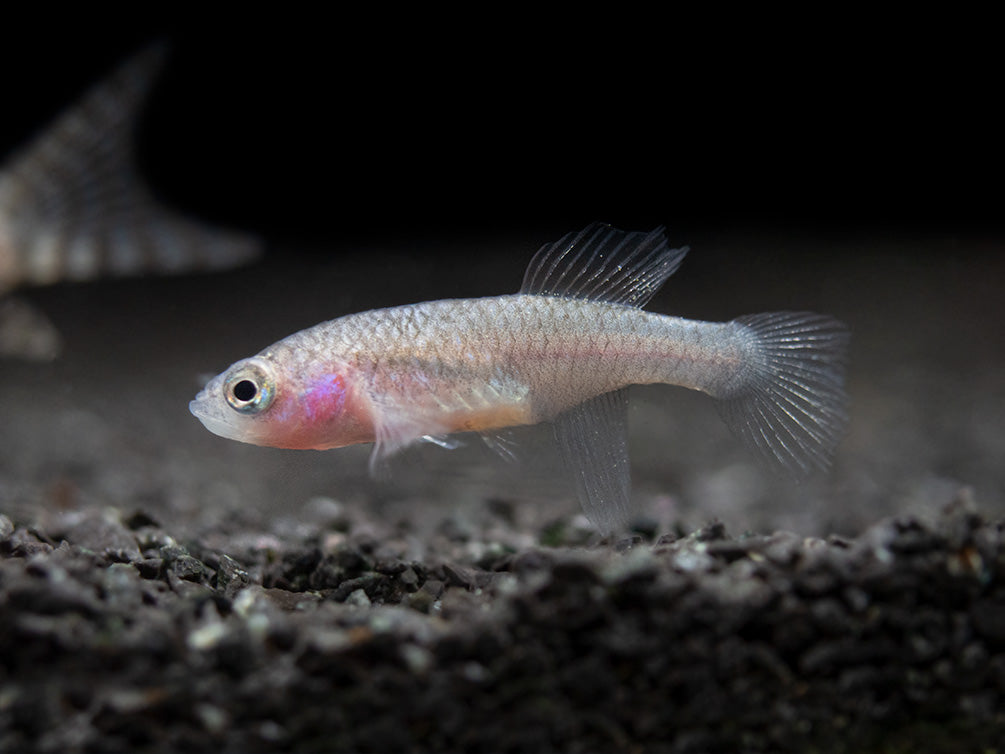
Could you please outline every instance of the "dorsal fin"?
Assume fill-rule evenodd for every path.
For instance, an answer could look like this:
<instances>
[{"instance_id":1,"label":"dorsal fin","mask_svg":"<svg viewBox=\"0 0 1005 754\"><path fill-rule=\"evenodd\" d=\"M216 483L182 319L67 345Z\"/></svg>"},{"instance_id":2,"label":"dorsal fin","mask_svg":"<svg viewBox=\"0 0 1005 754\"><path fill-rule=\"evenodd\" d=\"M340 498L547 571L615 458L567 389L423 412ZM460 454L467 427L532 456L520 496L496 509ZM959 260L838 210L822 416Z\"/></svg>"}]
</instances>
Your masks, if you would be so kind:
<instances>
[{"instance_id":1,"label":"dorsal fin","mask_svg":"<svg viewBox=\"0 0 1005 754\"><path fill-rule=\"evenodd\" d=\"M603 223L593 223L577 233L570 233L555 243L543 246L532 259L524 277L521 293L589 299L640 307L644 306L680 264L689 248L670 249L662 225L649 233L621 231Z\"/></svg>"}]
</instances>

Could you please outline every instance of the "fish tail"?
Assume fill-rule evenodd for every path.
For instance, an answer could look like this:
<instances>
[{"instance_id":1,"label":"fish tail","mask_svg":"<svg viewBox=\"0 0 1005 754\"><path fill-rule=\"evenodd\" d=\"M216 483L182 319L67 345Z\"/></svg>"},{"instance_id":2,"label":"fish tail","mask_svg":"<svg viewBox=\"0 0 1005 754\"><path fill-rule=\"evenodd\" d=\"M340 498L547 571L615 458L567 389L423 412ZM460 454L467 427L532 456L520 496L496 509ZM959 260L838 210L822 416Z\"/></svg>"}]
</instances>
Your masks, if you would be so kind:
<instances>
[{"instance_id":1,"label":"fish tail","mask_svg":"<svg viewBox=\"0 0 1005 754\"><path fill-rule=\"evenodd\" d=\"M828 468L837 445L845 434L848 422L845 376L849 334L844 324L828 316L804 312L775 312L739 317L731 323L746 344L747 359L739 378L718 404L722 417L734 433L773 465L797 477Z\"/></svg>"},{"instance_id":2,"label":"fish tail","mask_svg":"<svg viewBox=\"0 0 1005 754\"><path fill-rule=\"evenodd\" d=\"M0 289L23 284L43 285L57 282L149 274L171 274L236 267L260 256L264 244L255 236L211 226L161 203L142 178L135 164L135 137L139 114L169 51L165 42L154 42L100 82L2 166L0 173Z\"/></svg>"}]
</instances>

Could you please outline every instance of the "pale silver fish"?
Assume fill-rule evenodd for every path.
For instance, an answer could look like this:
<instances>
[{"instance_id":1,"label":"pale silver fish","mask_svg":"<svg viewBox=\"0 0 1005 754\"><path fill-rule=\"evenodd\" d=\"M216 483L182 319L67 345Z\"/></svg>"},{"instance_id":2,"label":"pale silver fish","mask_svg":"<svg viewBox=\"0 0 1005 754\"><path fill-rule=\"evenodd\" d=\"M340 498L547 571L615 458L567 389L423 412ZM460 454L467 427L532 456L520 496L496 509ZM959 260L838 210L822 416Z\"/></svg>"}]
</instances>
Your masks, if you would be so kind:
<instances>
[{"instance_id":1,"label":"pale silver fish","mask_svg":"<svg viewBox=\"0 0 1005 754\"><path fill-rule=\"evenodd\" d=\"M419 439L438 442L451 433L473 430L498 447L498 433L508 427L550 422L586 514L603 531L624 525L629 515L630 478L627 445L628 385L662 383L698 389L718 399L722 416L736 434L773 463L797 475L827 467L847 424L844 365L849 333L839 321L816 313L784 312L744 316L727 323L693 321L644 311L640 309L679 265L688 249L669 249L662 227L650 233L627 233L598 223L542 248L530 263L519 294L476 299L435 301L344 316L291 335L212 379L189 408L212 433L244 442L277 447L323 449L374 441L373 462Z\"/></svg>"},{"instance_id":2,"label":"pale silver fish","mask_svg":"<svg viewBox=\"0 0 1005 754\"><path fill-rule=\"evenodd\" d=\"M16 287L109 277L177 273L228 268L251 261L262 252L262 242L251 235L218 229L179 214L157 200L140 177L134 165L135 129L138 116L151 84L166 58L166 45L159 42L142 51L88 93L25 147L11 155L0 170L0 296ZM50 358L59 349L58 335L42 316L9 299L0 303L0 353L33 358Z\"/></svg>"}]
</instances>

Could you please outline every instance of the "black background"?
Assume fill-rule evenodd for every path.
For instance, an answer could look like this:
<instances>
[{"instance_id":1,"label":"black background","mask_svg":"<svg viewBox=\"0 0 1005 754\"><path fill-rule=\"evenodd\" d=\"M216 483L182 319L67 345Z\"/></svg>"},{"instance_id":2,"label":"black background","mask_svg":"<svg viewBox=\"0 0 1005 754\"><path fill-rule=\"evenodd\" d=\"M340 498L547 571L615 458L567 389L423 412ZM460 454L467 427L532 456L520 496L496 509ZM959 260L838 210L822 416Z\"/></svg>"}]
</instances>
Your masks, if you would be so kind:
<instances>
[{"instance_id":1,"label":"black background","mask_svg":"<svg viewBox=\"0 0 1005 754\"><path fill-rule=\"evenodd\" d=\"M1 51L6 104L0 128L0 152L21 143L94 82L151 40L167 38L173 53L144 113L139 146L142 168L154 187L169 200L203 216L279 238L309 241L541 228L541 242L597 219L635 230L665 223L685 238L692 232L761 228L824 235L984 235L1002 230L1002 152L994 53L980 38L981 20L841 18L734 18L698 24L661 16L597 15L560 20L485 11L479 17L376 9L371 15L207 17L190 14L21 25Z\"/></svg>"}]
</instances>

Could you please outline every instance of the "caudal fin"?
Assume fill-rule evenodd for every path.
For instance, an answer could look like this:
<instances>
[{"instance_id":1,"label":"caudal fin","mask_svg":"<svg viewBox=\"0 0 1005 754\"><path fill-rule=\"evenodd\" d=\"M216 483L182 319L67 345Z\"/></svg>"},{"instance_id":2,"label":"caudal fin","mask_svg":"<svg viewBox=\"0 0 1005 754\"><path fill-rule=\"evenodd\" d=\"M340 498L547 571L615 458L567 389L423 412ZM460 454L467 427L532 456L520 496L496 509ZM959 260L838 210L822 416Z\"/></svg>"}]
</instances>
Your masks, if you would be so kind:
<instances>
[{"instance_id":1,"label":"caudal fin","mask_svg":"<svg viewBox=\"0 0 1005 754\"><path fill-rule=\"evenodd\" d=\"M720 413L733 432L772 464L798 476L829 467L835 449L845 433L848 421L845 373L849 332L842 323L830 317L806 312L774 312L740 317L733 321L733 325L744 328L751 344L748 372L742 386L719 403Z\"/></svg>"}]
</instances>

